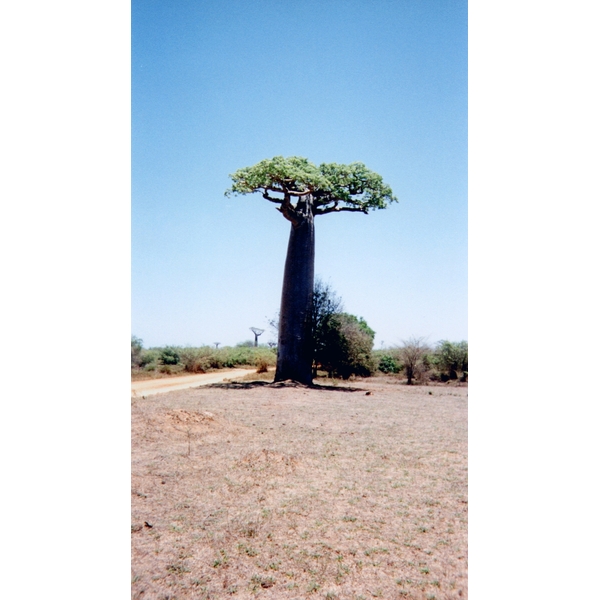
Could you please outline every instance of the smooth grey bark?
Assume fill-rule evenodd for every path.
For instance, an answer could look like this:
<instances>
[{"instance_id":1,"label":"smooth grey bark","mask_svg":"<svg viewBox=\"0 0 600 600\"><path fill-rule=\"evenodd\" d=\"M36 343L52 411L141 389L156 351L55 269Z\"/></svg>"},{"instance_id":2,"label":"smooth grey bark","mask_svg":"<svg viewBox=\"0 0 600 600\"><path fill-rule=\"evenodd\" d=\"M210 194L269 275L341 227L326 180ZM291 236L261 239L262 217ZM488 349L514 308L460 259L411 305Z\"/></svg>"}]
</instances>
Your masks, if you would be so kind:
<instances>
[{"instance_id":1,"label":"smooth grey bark","mask_svg":"<svg viewBox=\"0 0 600 600\"><path fill-rule=\"evenodd\" d=\"M280 312L279 325L277 366L274 382L290 379L308 385L312 384L312 347L311 326L315 247L314 218L312 200L310 196L296 206L295 215L300 217L296 222L292 222L285 265Z\"/></svg>"}]
</instances>

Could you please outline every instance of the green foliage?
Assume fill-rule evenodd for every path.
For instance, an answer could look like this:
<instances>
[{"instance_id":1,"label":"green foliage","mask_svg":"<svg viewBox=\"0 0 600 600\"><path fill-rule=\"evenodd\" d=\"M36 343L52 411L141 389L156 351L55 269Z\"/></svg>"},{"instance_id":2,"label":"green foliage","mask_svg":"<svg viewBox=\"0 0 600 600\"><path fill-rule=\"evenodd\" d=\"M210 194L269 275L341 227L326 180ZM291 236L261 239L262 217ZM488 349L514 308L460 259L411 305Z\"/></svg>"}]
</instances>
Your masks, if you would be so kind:
<instances>
[{"instance_id":1,"label":"green foliage","mask_svg":"<svg viewBox=\"0 0 600 600\"><path fill-rule=\"evenodd\" d=\"M375 333L368 325L364 319L343 312L342 300L335 293L330 286L317 279L314 286L313 295L312 327L313 349L313 374L315 375L318 368L327 370L331 376L337 375L346 379L352 375L369 376L375 369L375 365L372 355L372 349Z\"/></svg>"},{"instance_id":2,"label":"green foliage","mask_svg":"<svg viewBox=\"0 0 600 600\"><path fill-rule=\"evenodd\" d=\"M160 351L156 349L144 349L142 351L139 366L148 370L154 370L150 367L156 368L158 364L160 356Z\"/></svg>"},{"instance_id":3,"label":"green foliage","mask_svg":"<svg viewBox=\"0 0 600 600\"><path fill-rule=\"evenodd\" d=\"M315 356L315 362L317 366L326 370L332 376L339 376L347 380L351 375L368 376L374 372L375 368L372 352L374 333L368 326L365 321L347 313L335 313L325 319L322 329L322 336L318 350Z\"/></svg>"},{"instance_id":4,"label":"green foliage","mask_svg":"<svg viewBox=\"0 0 600 600\"><path fill-rule=\"evenodd\" d=\"M213 363L211 359L215 351L211 348L207 346L198 348L192 347L185 347L178 350L180 361L184 366L185 370L192 373L203 373L212 367Z\"/></svg>"},{"instance_id":5,"label":"green foliage","mask_svg":"<svg viewBox=\"0 0 600 600\"><path fill-rule=\"evenodd\" d=\"M256 367L264 371L270 367L274 367L276 363L276 350L263 346L255 347L252 341L250 344L245 344L234 347L221 347L217 349L212 346L190 347L179 347L171 346L147 349L142 349L135 367L149 371L159 370L166 373L175 373L184 370L190 373L200 373L223 368Z\"/></svg>"},{"instance_id":6,"label":"green foliage","mask_svg":"<svg viewBox=\"0 0 600 600\"><path fill-rule=\"evenodd\" d=\"M443 379L458 379L458 371L463 372L463 378L465 378L465 373L468 372L468 343L465 341L454 343L447 340L441 340L437 345L433 359L444 376Z\"/></svg>"},{"instance_id":7,"label":"green foliage","mask_svg":"<svg viewBox=\"0 0 600 600\"><path fill-rule=\"evenodd\" d=\"M338 297L329 284L324 284L318 277L314 284L313 294L312 321L313 358L315 362L319 362L327 343L327 339L329 335L330 321L333 315L343 311L342 299ZM316 375L316 363L313 369L313 374Z\"/></svg>"},{"instance_id":8,"label":"green foliage","mask_svg":"<svg viewBox=\"0 0 600 600\"><path fill-rule=\"evenodd\" d=\"M262 192L264 197L272 201L282 203L283 198L270 196L271 192L298 197L303 194L311 194L314 214L324 214L346 210L368 213L372 209L382 209L387 207L389 203L397 201L390 187L384 183L380 175L370 170L362 163L357 162L347 165L332 163L324 163L318 166L302 157L287 157L277 156L271 159L266 159L253 166L243 168L230 175L233 185L225 193L227 197L233 194L247 194L255 192Z\"/></svg>"},{"instance_id":9,"label":"green foliage","mask_svg":"<svg viewBox=\"0 0 600 600\"><path fill-rule=\"evenodd\" d=\"M398 373L401 371L402 367L398 360L389 354L383 354L379 356L378 370L382 372L387 374L394 373Z\"/></svg>"},{"instance_id":10,"label":"green foliage","mask_svg":"<svg viewBox=\"0 0 600 600\"><path fill-rule=\"evenodd\" d=\"M180 362L180 357L178 352L176 348L168 346L162 349L160 353L159 360L162 365L176 365Z\"/></svg>"},{"instance_id":11,"label":"green foliage","mask_svg":"<svg viewBox=\"0 0 600 600\"><path fill-rule=\"evenodd\" d=\"M458 379L458 372L462 373L461 381L466 381L469 368L469 346L466 341L458 342L450 342L447 340L441 340L437 345L434 353L431 358L432 362L440 372L440 380L445 381L452 379Z\"/></svg>"}]
</instances>

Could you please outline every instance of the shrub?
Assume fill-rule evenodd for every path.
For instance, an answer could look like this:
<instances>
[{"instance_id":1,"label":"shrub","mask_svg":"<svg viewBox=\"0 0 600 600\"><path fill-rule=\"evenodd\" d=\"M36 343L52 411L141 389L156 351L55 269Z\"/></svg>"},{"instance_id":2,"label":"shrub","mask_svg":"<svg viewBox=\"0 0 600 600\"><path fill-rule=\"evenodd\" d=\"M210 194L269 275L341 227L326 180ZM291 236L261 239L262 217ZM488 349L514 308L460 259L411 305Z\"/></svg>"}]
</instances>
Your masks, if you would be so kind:
<instances>
[{"instance_id":1,"label":"shrub","mask_svg":"<svg viewBox=\"0 0 600 600\"><path fill-rule=\"evenodd\" d=\"M401 371L402 367L396 359L392 356L388 354L383 354L379 359L378 370L382 372L387 374L392 373L398 373Z\"/></svg>"},{"instance_id":2,"label":"shrub","mask_svg":"<svg viewBox=\"0 0 600 600\"><path fill-rule=\"evenodd\" d=\"M131 340L131 367L139 367L141 362L141 357L143 349L143 340L132 335Z\"/></svg>"},{"instance_id":3,"label":"shrub","mask_svg":"<svg viewBox=\"0 0 600 600\"><path fill-rule=\"evenodd\" d=\"M424 342L424 338L418 338L413 337L403 341L403 345L398 349L400 357L403 363L408 385L413 384L413 379L422 380L424 373L428 370L429 366L427 357L429 350L428 346Z\"/></svg>"},{"instance_id":4,"label":"shrub","mask_svg":"<svg viewBox=\"0 0 600 600\"><path fill-rule=\"evenodd\" d=\"M373 341L375 333L366 323L364 319L345 313L339 313L328 316L322 323L321 335L315 356L315 365L322 368L328 372L330 376L339 376L347 380L351 375L370 376L375 370L375 364L372 354Z\"/></svg>"},{"instance_id":5,"label":"shrub","mask_svg":"<svg viewBox=\"0 0 600 600\"><path fill-rule=\"evenodd\" d=\"M140 360L139 366L148 370L154 370L147 368L152 365L156 368L160 357L160 351L156 349L149 349L147 350L143 350L141 355Z\"/></svg>"},{"instance_id":6,"label":"shrub","mask_svg":"<svg viewBox=\"0 0 600 600\"><path fill-rule=\"evenodd\" d=\"M438 344L434 355L432 359L441 372L441 377L443 381L458 379L458 371L463 372L462 380L466 380L465 372L468 373L468 345L466 341L462 341L457 343L450 342L447 340L441 340Z\"/></svg>"},{"instance_id":7,"label":"shrub","mask_svg":"<svg viewBox=\"0 0 600 600\"><path fill-rule=\"evenodd\" d=\"M183 365L185 370L192 373L205 373L211 366L211 362L210 358L213 352L212 348L206 346L198 348L190 347L178 349L179 360Z\"/></svg>"},{"instance_id":8,"label":"shrub","mask_svg":"<svg viewBox=\"0 0 600 600\"><path fill-rule=\"evenodd\" d=\"M168 346L164 348L160 351L160 355L159 360L162 365L176 365L180 362L180 357L178 352L176 348Z\"/></svg>"},{"instance_id":9,"label":"shrub","mask_svg":"<svg viewBox=\"0 0 600 600\"><path fill-rule=\"evenodd\" d=\"M270 366L269 361L265 356L258 356L256 360L256 364L257 368L256 372L259 373L264 373L268 372L268 367Z\"/></svg>"}]
</instances>

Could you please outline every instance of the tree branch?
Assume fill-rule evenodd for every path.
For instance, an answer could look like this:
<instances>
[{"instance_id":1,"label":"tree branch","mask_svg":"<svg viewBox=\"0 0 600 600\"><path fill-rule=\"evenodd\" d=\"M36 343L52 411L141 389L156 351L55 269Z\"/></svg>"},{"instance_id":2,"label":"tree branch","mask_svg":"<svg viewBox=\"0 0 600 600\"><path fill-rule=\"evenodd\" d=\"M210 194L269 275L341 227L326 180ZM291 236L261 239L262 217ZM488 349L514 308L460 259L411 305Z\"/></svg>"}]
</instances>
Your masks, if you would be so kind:
<instances>
[{"instance_id":1,"label":"tree branch","mask_svg":"<svg viewBox=\"0 0 600 600\"><path fill-rule=\"evenodd\" d=\"M293 196L297 196L300 197L305 196L312 193L311 190L306 191L304 192L300 192L289 190L288 190L285 192Z\"/></svg>"},{"instance_id":2,"label":"tree branch","mask_svg":"<svg viewBox=\"0 0 600 600\"><path fill-rule=\"evenodd\" d=\"M282 199L274 198L270 196L269 196L267 191L266 191L262 194L263 198L275 203L282 204L283 202L283 200Z\"/></svg>"},{"instance_id":3,"label":"tree branch","mask_svg":"<svg viewBox=\"0 0 600 600\"><path fill-rule=\"evenodd\" d=\"M297 212L292 204L291 205L290 196L286 191L284 200L281 203L281 205L278 209L286 219L292 223L295 228L302 222L302 218Z\"/></svg>"},{"instance_id":4,"label":"tree branch","mask_svg":"<svg viewBox=\"0 0 600 600\"><path fill-rule=\"evenodd\" d=\"M333 212L339 212L343 211L354 212L363 212L364 214L368 214L368 207L338 207L337 204L332 207L324 209L316 209L314 214L318 215L327 214Z\"/></svg>"}]
</instances>

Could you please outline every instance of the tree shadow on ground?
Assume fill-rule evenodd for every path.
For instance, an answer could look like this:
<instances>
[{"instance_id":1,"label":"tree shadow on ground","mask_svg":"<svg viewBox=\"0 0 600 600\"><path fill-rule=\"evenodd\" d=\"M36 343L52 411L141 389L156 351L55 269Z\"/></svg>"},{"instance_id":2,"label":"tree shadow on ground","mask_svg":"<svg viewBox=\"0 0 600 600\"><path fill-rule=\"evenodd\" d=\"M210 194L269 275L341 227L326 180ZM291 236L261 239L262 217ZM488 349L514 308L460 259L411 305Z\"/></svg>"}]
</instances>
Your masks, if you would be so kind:
<instances>
[{"instance_id":1,"label":"tree shadow on ground","mask_svg":"<svg viewBox=\"0 0 600 600\"><path fill-rule=\"evenodd\" d=\"M323 391L348 392L365 392L365 389L356 387L349 387L334 385L325 385L317 384L307 385L289 380L279 382L258 381L238 382L228 382L211 384L202 387L221 389L235 389L244 390L258 388L268 388L272 389L287 388L299 388Z\"/></svg>"}]
</instances>

